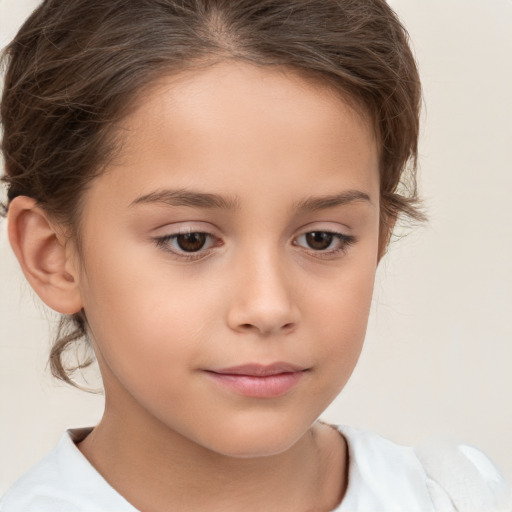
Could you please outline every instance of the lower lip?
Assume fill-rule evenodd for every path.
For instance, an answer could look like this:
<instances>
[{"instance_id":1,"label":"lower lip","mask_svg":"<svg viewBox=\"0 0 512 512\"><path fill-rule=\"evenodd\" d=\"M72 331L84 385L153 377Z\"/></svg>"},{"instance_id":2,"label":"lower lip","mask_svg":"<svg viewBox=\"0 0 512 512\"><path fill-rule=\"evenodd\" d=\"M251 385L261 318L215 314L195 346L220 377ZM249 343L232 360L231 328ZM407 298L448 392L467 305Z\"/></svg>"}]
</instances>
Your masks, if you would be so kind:
<instances>
[{"instance_id":1,"label":"lower lip","mask_svg":"<svg viewBox=\"0 0 512 512\"><path fill-rule=\"evenodd\" d=\"M258 376L231 374L223 374L211 372L207 372L210 378L222 385L240 394L248 397L265 398L272 398L282 396L292 389L299 381L304 376L304 371L292 372L263 376Z\"/></svg>"}]
</instances>

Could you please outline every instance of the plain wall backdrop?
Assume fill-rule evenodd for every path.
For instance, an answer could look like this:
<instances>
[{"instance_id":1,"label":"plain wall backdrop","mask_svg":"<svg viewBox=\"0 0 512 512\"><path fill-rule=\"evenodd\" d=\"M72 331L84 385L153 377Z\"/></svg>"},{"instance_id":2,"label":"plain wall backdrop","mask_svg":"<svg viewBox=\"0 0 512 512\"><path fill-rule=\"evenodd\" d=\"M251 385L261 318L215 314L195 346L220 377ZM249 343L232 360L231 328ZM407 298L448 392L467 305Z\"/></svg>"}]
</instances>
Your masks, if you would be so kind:
<instances>
[{"instance_id":1,"label":"plain wall backdrop","mask_svg":"<svg viewBox=\"0 0 512 512\"><path fill-rule=\"evenodd\" d=\"M391 4L409 30L423 80L425 105L420 149L421 189L430 218L430 224L395 242L379 268L366 344L352 379L323 417L329 421L374 430L400 444L415 444L433 437L449 438L480 447L508 476L512 476L512 98L512 4L511 0L391 0ZM17 477L52 449L66 428L93 425L102 417L103 397L82 393L51 378L45 367L50 341L49 314L26 285L6 239L5 221L0 221L0 495ZM4 46L38 2L34 0L0 0L0 46Z\"/></svg>"}]
</instances>

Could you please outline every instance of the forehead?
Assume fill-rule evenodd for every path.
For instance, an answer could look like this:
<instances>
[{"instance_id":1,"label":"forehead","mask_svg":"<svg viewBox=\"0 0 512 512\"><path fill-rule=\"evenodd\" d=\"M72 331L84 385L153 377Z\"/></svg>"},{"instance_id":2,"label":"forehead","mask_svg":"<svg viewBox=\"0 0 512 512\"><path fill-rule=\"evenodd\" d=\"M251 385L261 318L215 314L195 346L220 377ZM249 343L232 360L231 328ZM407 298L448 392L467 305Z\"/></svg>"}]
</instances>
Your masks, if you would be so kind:
<instances>
[{"instance_id":1,"label":"forehead","mask_svg":"<svg viewBox=\"0 0 512 512\"><path fill-rule=\"evenodd\" d=\"M137 98L132 111L121 123L122 148L115 166L134 171L134 177L142 185L145 179L149 182L158 175L163 179L183 181L183 186L197 174L205 184L217 186L221 183L228 188L252 176L278 184L281 176L291 188L303 178L310 179L315 170L322 170L322 181L328 190L330 181L344 174L348 188L363 187L373 190L378 182L378 143L369 117L356 110L334 88L286 68L257 66L235 61L227 61L205 68L162 78ZM149 167L151 172L136 172Z\"/></svg>"}]
</instances>

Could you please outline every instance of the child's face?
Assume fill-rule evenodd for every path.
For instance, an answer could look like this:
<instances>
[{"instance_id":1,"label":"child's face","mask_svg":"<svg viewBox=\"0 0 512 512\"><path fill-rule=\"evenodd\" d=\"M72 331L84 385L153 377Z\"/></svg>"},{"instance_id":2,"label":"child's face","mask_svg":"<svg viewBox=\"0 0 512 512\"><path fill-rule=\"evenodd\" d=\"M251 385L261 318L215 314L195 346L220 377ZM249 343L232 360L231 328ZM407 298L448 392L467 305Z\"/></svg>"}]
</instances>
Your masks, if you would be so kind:
<instances>
[{"instance_id":1,"label":"child's face","mask_svg":"<svg viewBox=\"0 0 512 512\"><path fill-rule=\"evenodd\" d=\"M378 147L370 124L329 91L273 68L265 69L239 63L223 63L177 80L164 81L139 100L138 108L123 124L125 140L119 159L93 183L85 196L82 231L84 240L80 292L104 380L108 412L115 410L121 429L132 423L149 430L165 428L216 452L240 457L279 453L297 441L345 385L355 365L363 343L378 258L379 220ZM272 365L275 377L228 376L231 368L246 365ZM257 368L238 369L241 374L254 374Z\"/></svg>"}]
</instances>

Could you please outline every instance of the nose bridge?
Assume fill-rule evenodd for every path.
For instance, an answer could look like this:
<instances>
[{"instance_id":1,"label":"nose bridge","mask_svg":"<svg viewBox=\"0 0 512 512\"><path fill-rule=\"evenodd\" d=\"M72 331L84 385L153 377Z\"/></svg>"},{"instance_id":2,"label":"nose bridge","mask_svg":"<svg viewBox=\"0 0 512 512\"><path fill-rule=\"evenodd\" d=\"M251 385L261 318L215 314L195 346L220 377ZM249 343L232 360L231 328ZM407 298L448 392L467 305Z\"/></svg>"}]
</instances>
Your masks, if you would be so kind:
<instances>
[{"instance_id":1,"label":"nose bridge","mask_svg":"<svg viewBox=\"0 0 512 512\"><path fill-rule=\"evenodd\" d=\"M276 244L255 244L248 250L240 251L234 263L234 271L233 290L228 319L231 327L237 330L248 330L257 331L262 334L268 334L291 330L298 321L298 308L295 302L291 279L284 255L278 248Z\"/></svg>"}]
</instances>

